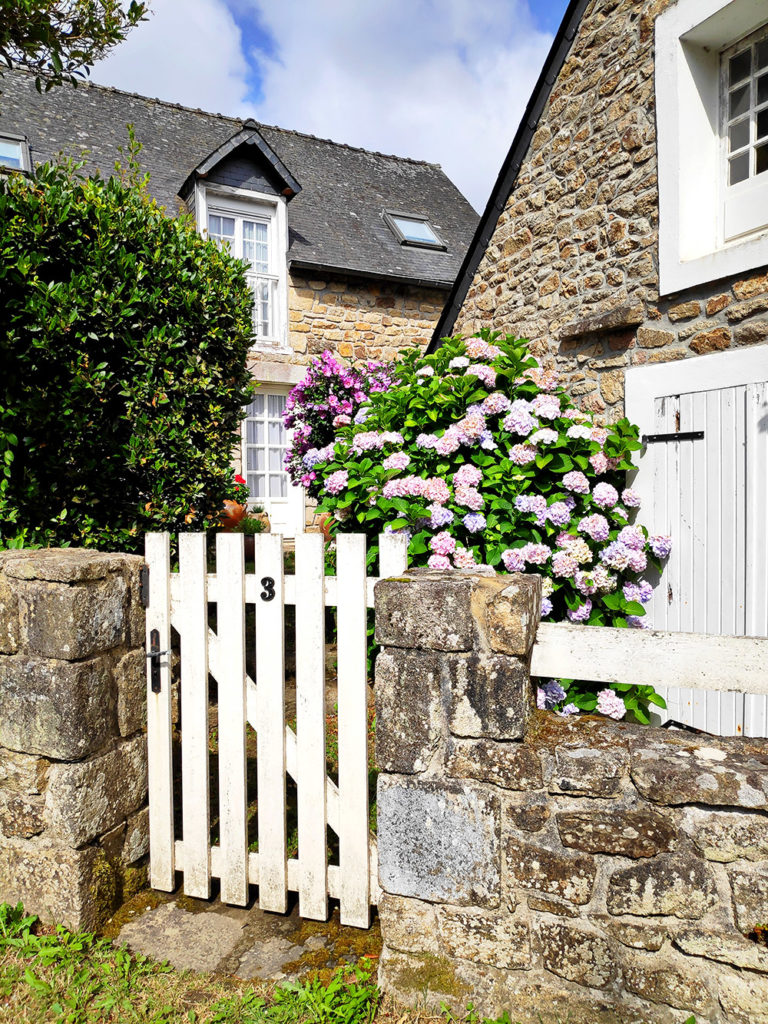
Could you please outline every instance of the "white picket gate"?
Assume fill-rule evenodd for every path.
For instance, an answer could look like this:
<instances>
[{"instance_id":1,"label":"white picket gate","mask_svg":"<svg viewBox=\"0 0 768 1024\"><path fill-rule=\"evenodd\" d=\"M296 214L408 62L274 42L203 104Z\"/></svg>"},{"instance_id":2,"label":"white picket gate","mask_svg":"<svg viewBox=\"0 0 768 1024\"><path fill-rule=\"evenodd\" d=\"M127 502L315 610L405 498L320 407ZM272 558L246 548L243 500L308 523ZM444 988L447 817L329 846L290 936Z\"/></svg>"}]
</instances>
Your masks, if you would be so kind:
<instances>
[{"instance_id":1,"label":"white picket gate","mask_svg":"<svg viewBox=\"0 0 768 1024\"><path fill-rule=\"evenodd\" d=\"M366 664L366 609L373 606L373 579L366 576L366 537L348 534L337 537L337 576L325 577L323 536L311 534L296 536L295 575L284 575L282 536L267 533L255 536L255 573L245 573L244 536L224 533L216 536L216 573L207 572L205 534L193 533L179 535L179 572L171 572L169 534L146 535L149 588L146 649L162 652L148 661L148 729L150 816L150 879L153 887L170 892L176 887L175 872L182 872L185 894L209 899L212 876L220 879L222 901L241 906L249 901L249 884L257 885L260 908L284 913L289 890L298 892L300 915L315 920L327 919L329 895L340 900L341 923L367 928L378 892L375 838L369 832ZM325 724L325 616L325 606L337 607L338 677L338 785L326 775ZM174 836L171 664L171 628L179 633L181 665L181 718L182 838ZM212 845L210 835L209 766L209 672L218 686L219 844ZM285 722L284 608L292 603L296 610L296 731ZM258 852L248 850L246 721L257 734ZM380 538L380 577L398 575L408 566L406 538L389 534ZM296 782L298 806L298 859L287 856L286 775ZM256 679L246 674L246 605L255 606ZM328 864L327 827L339 837L339 864ZM216 632L208 627L208 608L216 603Z\"/></svg>"}]
</instances>

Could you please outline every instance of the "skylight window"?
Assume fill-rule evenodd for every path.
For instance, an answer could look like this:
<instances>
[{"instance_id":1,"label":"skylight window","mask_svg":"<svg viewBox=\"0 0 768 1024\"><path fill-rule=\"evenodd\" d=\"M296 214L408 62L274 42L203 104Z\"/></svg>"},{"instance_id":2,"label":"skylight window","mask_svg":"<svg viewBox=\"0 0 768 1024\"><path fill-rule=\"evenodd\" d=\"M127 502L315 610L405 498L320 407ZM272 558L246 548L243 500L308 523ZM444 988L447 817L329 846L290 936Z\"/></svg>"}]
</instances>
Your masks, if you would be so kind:
<instances>
[{"instance_id":1,"label":"skylight window","mask_svg":"<svg viewBox=\"0 0 768 1024\"><path fill-rule=\"evenodd\" d=\"M0 171L5 168L16 170L29 170L28 150L25 140L16 137L0 136Z\"/></svg>"},{"instance_id":2,"label":"skylight window","mask_svg":"<svg viewBox=\"0 0 768 1024\"><path fill-rule=\"evenodd\" d=\"M401 244L428 248L445 249L446 247L439 235L426 218L397 212L387 211L384 214L384 219Z\"/></svg>"}]
</instances>

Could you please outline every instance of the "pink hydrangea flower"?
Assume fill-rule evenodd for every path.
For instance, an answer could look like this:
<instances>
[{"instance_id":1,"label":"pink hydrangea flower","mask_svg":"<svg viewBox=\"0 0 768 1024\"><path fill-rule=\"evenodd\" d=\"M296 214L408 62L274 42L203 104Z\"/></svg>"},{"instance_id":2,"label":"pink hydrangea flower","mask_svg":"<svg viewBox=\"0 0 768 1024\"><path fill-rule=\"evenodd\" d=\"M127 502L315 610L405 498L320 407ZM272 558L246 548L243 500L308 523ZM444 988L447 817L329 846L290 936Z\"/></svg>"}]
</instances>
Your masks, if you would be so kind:
<instances>
[{"instance_id":1,"label":"pink hydrangea flower","mask_svg":"<svg viewBox=\"0 0 768 1024\"><path fill-rule=\"evenodd\" d=\"M567 551L560 550L555 552L552 556L552 571L555 576L566 578L572 578L578 570L578 563L574 557Z\"/></svg>"},{"instance_id":2,"label":"pink hydrangea flower","mask_svg":"<svg viewBox=\"0 0 768 1024\"><path fill-rule=\"evenodd\" d=\"M602 714L615 720L620 720L626 715L626 708L623 699L611 689L607 689L600 691L597 695L597 710Z\"/></svg>"},{"instance_id":3,"label":"pink hydrangea flower","mask_svg":"<svg viewBox=\"0 0 768 1024\"><path fill-rule=\"evenodd\" d=\"M430 539L430 549L434 554L446 556L453 554L456 549L456 541L451 535L444 531L437 534Z\"/></svg>"},{"instance_id":4,"label":"pink hydrangea flower","mask_svg":"<svg viewBox=\"0 0 768 1024\"><path fill-rule=\"evenodd\" d=\"M602 427L592 427L591 432L591 439L600 445L604 445L609 435L608 430Z\"/></svg>"},{"instance_id":5,"label":"pink hydrangea flower","mask_svg":"<svg viewBox=\"0 0 768 1024\"><path fill-rule=\"evenodd\" d=\"M450 494L448 486L442 478L436 477L430 477L424 483L422 493L425 498L431 502L438 504L443 504L448 501Z\"/></svg>"},{"instance_id":6,"label":"pink hydrangea flower","mask_svg":"<svg viewBox=\"0 0 768 1024\"><path fill-rule=\"evenodd\" d=\"M466 416L455 425L461 441L467 444L471 444L480 439L486 430L486 421L484 415L480 412L469 412Z\"/></svg>"},{"instance_id":7,"label":"pink hydrangea flower","mask_svg":"<svg viewBox=\"0 0 768 1024\"><path fill-rule=\"evenodd\" d=\"M509 452L509 458L515 465L522 466L526 465L535 459L537 452L536 448L526 444L519 444L512 447Z\"/></svg>"},{"instance_id":8,"label":"pink hydrangea flower","mask_svg":"<svg viewBox=\"0 0 768 1024\"><path fill-rule=\"evenodd\" d=\"M597 474L602 474L608 471L608 460L602 452L598 452L593 454L589 457L589 461L592 467Z\"/></svg>"},{"instance_id":9,"label":"pink hydrangea flower","mask_svg":"<svg viewBox=\"0 0 768 1024\"><path fill-rule=\"evenodd\" d=\"M455 487L470 487L475 486L481 482L482 478L482 471L475 466L469 463L464 463L453 476L453 482Z\"/></svg>"},{"instance_id":10,"label":"pink hydrangea flower","mask_svg":"<svg viewBox=\"0 0 768 1024\"><path fill-rule=\"evenodd\" d=\"M452 359L449 363L449 369L458 369L467 367L471 361L467 357L463 356L459 356Z\"/></svg>"},{"instance_id":11,"label":"pink hydrangea flower","mask_svg":"<svg viewBox=\"0 0 768 1024\"><path fill-rule=\"evenodd\" d=\"M534 514L537 525L542 526L547 522L547 505L545 496L535 494L529 495L518 495L515 499L514 505L517 510L526 513Z\"/></svg>"},{"instance_id":12,"label":"pink hydrangea flower","mask_svg":"<svg viewBox=\"0 0 768 1024\"><path fill-rule=\"evenodd\" d=\"M566 526L570 523L571 514L570 510L564 502L559 501L554 503L547 508L547 517L555 526Z\"/></svg>"},{"instance_id":13,"label":"pink hydrangea flower","mask_svg":"<svg viewBox=\"0 0 768 1024\"><path fill-rule=\"evenodd\" d=\"M574 584L577 590L583 595L591 595L596 592L597 586L591 581L591 576L582 570L579 570L574 576Z\"/></svg>"},{"instance_id":14,"label":"pink hydrangea flower","mask_svg":"<svg viewBox=\"0 0 768 1024\"><path fill-rule=\"evenodd\" d=\"M461 433L455 425L448 428L441 437L437 438L432 446L439 455L448 455L457 451L460 446L462 438Z\"/></svg>"},{"instance_id":15,"label":"pink hydrangea flower","mask_svg":"<svg viewBox=\"0 0 768 1024\"><path fill-rule=\"evenodd\" d=\"M518 434L524 437L529 435L535 426L535 421L530 412L530 406L528 402L520 399L512 403L507 414L502 422L503 428L509 432Z\"/></svg>"},{"instance_id":16,"label":"pink hydrangea flower","mask_svg":"<svg viewBox=\"0 0 768 1024\"><path fill-rule=\"evenodd\" d=\"M628 558L628 565L631 570L638 573L644 572L647 567L647 557L644 551L630 550Z\"/></svg>"},{"instance_id":17,"label":"pink hydrangea flower","mask_svg":"<svg viewBox=\"0 0 768 1024\"><path fill-rule=\"evenodd\" d=\"M528 441L532 444L550 444L555 442L559 439L559 435L557 431L550 428L541 428L529 436Z\"/></svg>"},{"instance_id":18,"label":"pink hydrangea flower","mask_svg":"<svg viewBox=\"0 0 768 1024\"><path fill-rule=\"evenodd\" d=\"M616 577L610 574L604 565L597 565L590 573L593 583L598 591L603 592L611 592L616 589L617 583Z\"/></svg>"},{"instance_id":19,"label":"pink hydrangea flower","mask_svg":"<svg viewBox=\"0 0 768 1024\"><path fill-rule=\"evenodd\" d=\"M493 392L485 398L482 404L482 410L485 415L498 415L510 409L511 403L509 398L501 392Z\"/></svg>"},{"instance_id":20,"label":"pink hydrangea flower","mask_svg":"<svg viewBox=\"0 0 768 1024\"><path fill-rule=\"evenodd\" d=\"M384 486L382 490L383 497L389 499L400 497L419 497L424 495L426 483L422 478L415 476L409 476L388 481Z\"/></svg>"},{"instance_id":21,"label":"pink hydrangea flower","mask_svg":"<svg viewBox=\"0 0 768 1024\"><path fill-rule=\"evenodd\" d=\"M484 505L484 499L477 489L469 487L458 487L455 492L455 500L457 504L468 508L473 511L479 511Z\"/></svg>"},{"instance_id":22,"label":"pink hydrangea flower","mask_svg":"<svg viewBox=\"0 0 768 1024\"><path fill-rule=\"evenodd\" d=\"M332 495L337 495L343 491L347 485L349 475L347 470L338 470L330 475L325 482L325 488L327 492Z\"/></svg>"},{"instance_id":23,"label":"pink hydrangea flower","mask_svg":"<svg viewBox=\"0 0 768 1024\"><path fill-rule=\"evenodd\" d=\"M580 494L585 494L589 493L589 482L586 476L580 471L574 470L565 474L562 480L563 486L567 489Z\"/></svg>"},{"instance_id":24,"label":"pink hydrangea flower","mask_svg":"<svg viewBox=\"0 0 768 1024\"><path fill-rule=\"evenodd\" d=\"M486 387L491 388L495 386L497 376L496 372L492 367L482 364L471 364L465 371L465 375L476 376Z\"/></svg>"},{"instance_id":25,"label":"pink hydrangea flower","mask_svg":"<svg viewBox=\"0 0 768 1024\"><path fill-rule=\"evenodd\" d=\"M402 470L408 467L411 461L410 456L404 452L395 452L383 460L382 466L386 470Z\"/></svg>"},{"instance_id":26,"label":"pink hydrangea flower","mask_svg":"<svg viewBox=\"0 0 768 1024\"><path fill-rule=\"evenodd\" d=\"M351 416L343 414L339 414L333 418L332 423L333 427L336 428L342 426L351 425Z\"/></svg>"},{"instance_id":27,"label":"pink hydrangea flower","mask_svg":"<svg viewBox=\"0 0 768 1024\"><path fill-rule=\"evenodd\" d=\"M628 526L622 528L618 535L617 539L627 547L633 550L638 551L643 550L645 546L645 536L641 528L637 526Z\"/></svg>"},{"instance_id":28,"label":"pink hydrangea flower","mask_svg":"<svg viewBox=\"0 0 768 1024\"><path fill-rule=\"evenodd\" d=\"M496 358L501 354L501 350L496 346L492 345L480 338L470 338L466 344L466 351L468 356L473 359L492 359Z\"/></svg>"},{"instance_id":29,"label":"pink hydrangea flower","mask_svg":"<svg viewBox=\"0 0 768 1024\"><path fill-rule=\"evenodd\" d=\"M527 563L539 565L543 565L549 558L551 554L551 550L549 546L545 544L528 543L523 548L519 549L523 558Z\"/></svg>"},{"instance_id":30,"label":"pink hydrangea flower","mask_svg":"<svg viewBox=\"0 0 768 1024\"><path fill-rule=\"evenodd\" d=\"M524 572L526 567L525 560L521 552L522 549L506 549L501 556L502 560L508 572Z\"/></svg>"},{"instance_id":31,"label":"pink hydrangea flower","mask_svg":"<svg viewBox=\"0 0 768 1024\"><path fill-rule=\"evenodd\" d=\"M426 377L430 377L434 376L435 372L434 368L430 365L426 365L419 368L416 372L416 376Z\"/></svg>"},{"instance_id":32,"label":"pink hydrangea flower","mask_svg":"<svg viewBox=\"0 0 768 1024\"><path fill-rule=\"evenodd\" d=\"M558 373L553 369L545 369L537 367L527 370L525 377L537 384L542 391L548 392L552 391L557 387L558 381Z\"/></svg>"},{"instance_id":33,"label":"pink hydrangea flower","mask_svg":"<svg viewBox=\"0 0 768 1024\"><path fill-rule=\"evenodd\" d=\"M579 532L586 533L595 541L604 541L608 539L609 531L609 524L606 518L599 514L595 513L580 520L578 527Z\"/></svg>"},{"instance_id":34,"label":"pink hydrangea flower","mask_svg":"<svg viewBox=\"0 0 768 1024\"><path fill-rule=\"evenodd\" d=\"M605 482L599 482L593 490L592 496L595 503L602 508L609 508L614 506L618 501L618 492L613 486Z\"/></svg>"},{"instance_id":35,"label":"pink hydrangea flower","mask_svg":"<svg viewBox=\"0 0 768 1024\"><path fill-rule=\"evenodd\" d=\"M427 565L430 569L439 570L448 570L452 568L452 566L449 558L442 555L432 554L428 559Z\"/></svg>"},{"instance_id":36,"label":"pink hydrangea flower","mask_svg":"<svg viewBox=\"0 0 768 1024\"><path fill-rule=\"evenodd\" d=\"M462 548L457 548L453 556L454 564L456 568L472 568L477 564L475 560L474 555L470 550Z\"/></svg>"},{"instance_id":37,"label":"pink hydrangea flower","mask_svg":"<svg viewBox=\"0 0 768 1024\"><path fill-rule=\"evenodd\" d=\"M555 419L561 415L560 400L558 396L551 394L541 394L532 400L532 408L536 415L541 419Z\"/></svg>"},{"instance_id":38,"label":"pink hydrangea flower","mask_svg":"<svg viewBox=\"0 0 768 1024\"><path fill-rule=\"evenodd\" d=\"M622 502L629 508L636 508L640 506L640 497L637 491L631 488L627 488L622 491Z\"/></svg>"}]
</instances>

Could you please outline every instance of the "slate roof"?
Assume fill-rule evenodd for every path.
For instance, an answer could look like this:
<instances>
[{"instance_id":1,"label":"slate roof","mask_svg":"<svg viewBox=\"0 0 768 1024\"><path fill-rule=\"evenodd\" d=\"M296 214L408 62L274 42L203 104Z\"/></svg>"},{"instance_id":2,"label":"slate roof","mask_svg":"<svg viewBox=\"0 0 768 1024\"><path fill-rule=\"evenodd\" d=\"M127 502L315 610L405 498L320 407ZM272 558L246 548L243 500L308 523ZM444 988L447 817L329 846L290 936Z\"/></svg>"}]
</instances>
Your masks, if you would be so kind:
<instances>
[{"instance_id":1,"label":"slate roof","mask_svg":"<svg viewBox=\"0 0 768 1024\"><path fill-rule=\"evenodd\" d=\"M449 288L459 270L479 216L438 165L380 154L276 127L257 125L262 137L302 188L288 203L289 265L296 270L336 270L343 273ZM189 174L244 127L244 121L92 84L56 88L41 95L35 90L33 74L6 71L0 84L0 132L26 134L34 163L54 158L61 152L78 157L87 150L89 164L107 175L113 170L119 147L127 144L126 124L133 123L138 141L142 143L141 165L150 175L150 191L172 213L179 208L178 194ZM386 208L429 218L448 247L446 252L400 245L381 217Z\"/></svg>"}]
</instances>

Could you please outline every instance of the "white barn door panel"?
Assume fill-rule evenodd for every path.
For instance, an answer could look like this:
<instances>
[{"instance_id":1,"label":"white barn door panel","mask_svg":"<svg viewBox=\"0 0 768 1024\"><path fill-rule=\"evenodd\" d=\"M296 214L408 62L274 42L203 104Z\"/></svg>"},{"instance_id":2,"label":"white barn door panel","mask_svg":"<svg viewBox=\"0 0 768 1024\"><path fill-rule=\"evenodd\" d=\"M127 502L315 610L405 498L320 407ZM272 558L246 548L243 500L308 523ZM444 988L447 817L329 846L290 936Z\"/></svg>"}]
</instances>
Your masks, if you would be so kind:
<instances>
[{"instance_id":1,"label":"white barn door panel","mask_svg":"<svg viewBox=\"0 0 768 1024\"><path fill-rule=\"evenodd\" d=\"M654 532L669 534L674 542L671 554L648 608L649 624L660 630L768 637L768 377L768 348L763 352L731 353L627 373L627 415L640 425L642 435L703 432L703 438L663 441L647 444L634 485L642 497L640 520ZM715 734L768 736L768 701L765 696L675 688L663 689L668 703L667 716Z\"/></svg>"}]
</instances>

